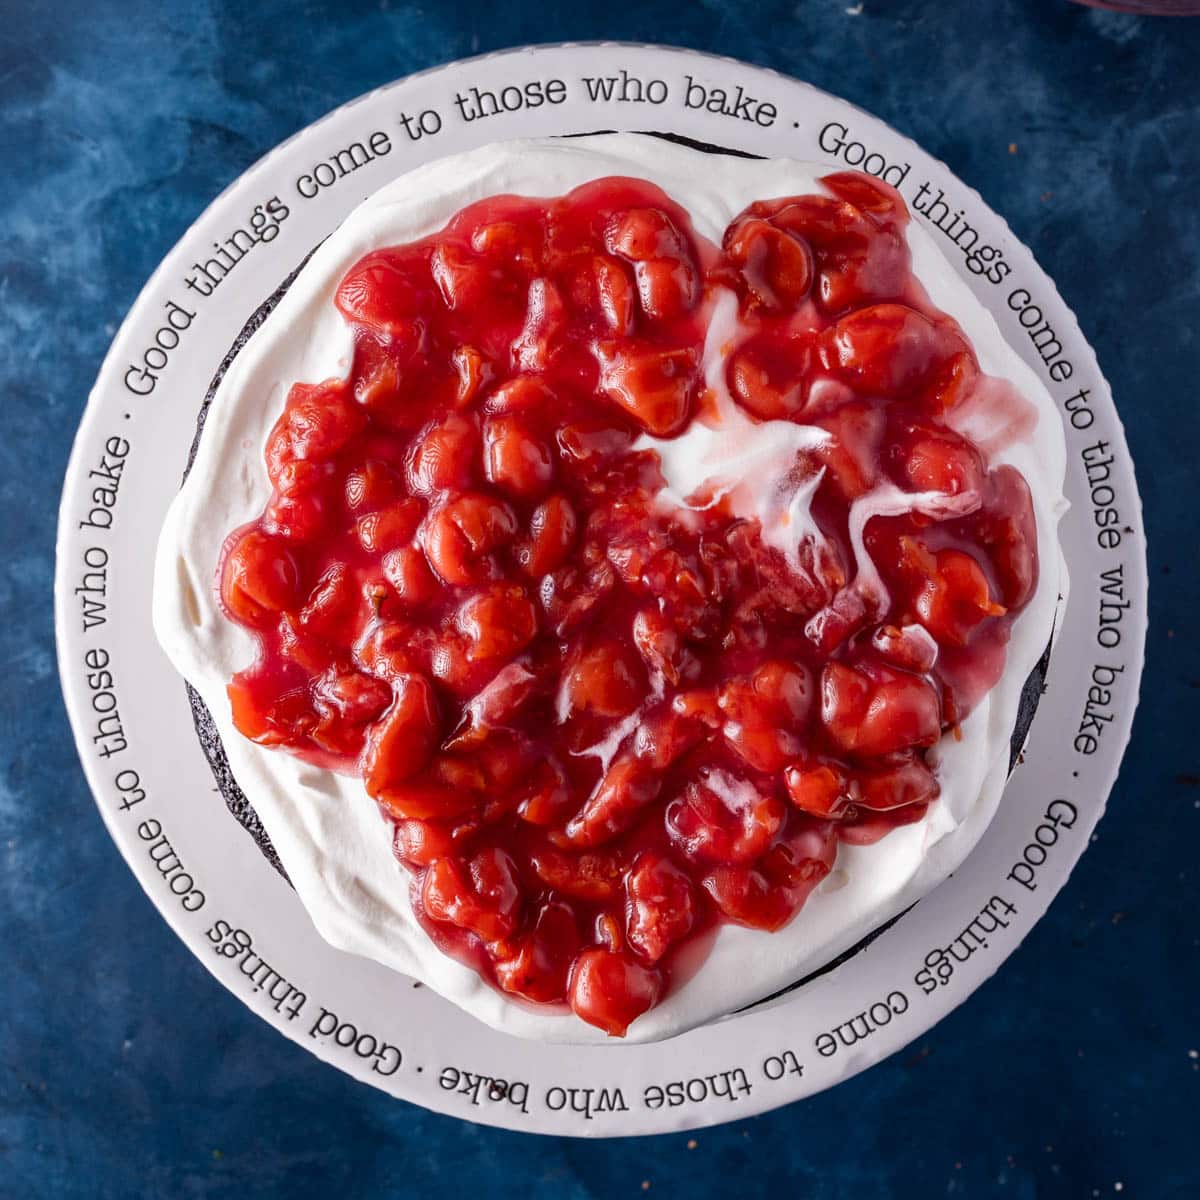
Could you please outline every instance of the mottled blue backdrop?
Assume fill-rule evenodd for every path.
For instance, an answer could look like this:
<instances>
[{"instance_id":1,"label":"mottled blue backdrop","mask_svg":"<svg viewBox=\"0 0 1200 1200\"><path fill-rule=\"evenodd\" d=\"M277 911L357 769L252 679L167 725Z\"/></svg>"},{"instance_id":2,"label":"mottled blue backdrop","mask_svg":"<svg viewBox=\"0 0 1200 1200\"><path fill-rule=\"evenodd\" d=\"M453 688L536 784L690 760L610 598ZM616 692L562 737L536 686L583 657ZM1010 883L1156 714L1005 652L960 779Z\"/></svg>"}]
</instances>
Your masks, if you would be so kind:
<instances>
[{"instance_id":1,"label":"mottled blue backdrop","mask_svg":"<svg viewBox=\"0 0 1200 1200\"><path fill-rule=\"evenodd\" d=\"M81 0L0 0L0 497L0 654L6 667L0 687L0 1190L6 1197L324 1197L431 1194L518 1197L786 1195L790 1198L1200 1196L1200 932L1200 661L1196 514L1200 297L1200 23L1087 11L1064 0L803 0L786 3L479 0L338 4L192 0L120 5ZM434 1116L357 1085L278 1036L210 978L155 914L102 829L74 753L57 685L51 625L51 574L57 498L72 435L109 339L152 269L214 195L275 143L351 97L403 74L469 54L527 42L590 38L660 41L726 53L799 76L871 110L942 158L1004 216L1061 286L1112 381L1138 467L1150 539L1152 625L1143 700L1126 766L1097 839L1050 913L991 983L912 1049L814 1101L707 1133L594 1144L525 1138Z\"/></svg>"}]
</instances>

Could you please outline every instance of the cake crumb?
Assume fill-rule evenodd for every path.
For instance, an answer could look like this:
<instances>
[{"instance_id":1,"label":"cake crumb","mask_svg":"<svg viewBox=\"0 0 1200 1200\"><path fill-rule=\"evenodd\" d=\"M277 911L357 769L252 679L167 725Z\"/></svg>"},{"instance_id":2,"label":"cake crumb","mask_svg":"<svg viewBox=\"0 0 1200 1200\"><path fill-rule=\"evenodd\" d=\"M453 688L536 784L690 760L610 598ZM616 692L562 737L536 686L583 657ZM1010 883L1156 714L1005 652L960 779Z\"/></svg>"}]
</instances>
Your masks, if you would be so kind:
<instances>
[{"instance_id":1,"label":"cake crumb","mask_svg":"<svg viewBox=\"0 0 1200 1200\"><path fill-rule=\"evenodd\" d=\"M686 1147L689 1150L696 1150L698 1143L695 1138L687 1140ZM1195 1057L1196 1056L1196 1052L1192 1051L1190 1056Z\"/></svg>"},{"instance_id":2,"label":"cake crumb","mask_svg":"<svg viewBox=\"0 0 1200 1200\"><path fill-rule=\"evenodd\" d=\"M1015 142L1011 142L1008 146L1008 152L1011 156L1017 154L1018 150L1017 144Z\"/></svg>"},{"instance_id":3,"label":"cake crumb","mask_svg":"<svg viewBox=\"0 0 1200 1200\"><path fill-rule=\"evenodd\" d=\"M643 1180L641 1183L641 1190L646 1191L650 1190L651 1184L649 1180Z\"/></svg>"}]
</instances>

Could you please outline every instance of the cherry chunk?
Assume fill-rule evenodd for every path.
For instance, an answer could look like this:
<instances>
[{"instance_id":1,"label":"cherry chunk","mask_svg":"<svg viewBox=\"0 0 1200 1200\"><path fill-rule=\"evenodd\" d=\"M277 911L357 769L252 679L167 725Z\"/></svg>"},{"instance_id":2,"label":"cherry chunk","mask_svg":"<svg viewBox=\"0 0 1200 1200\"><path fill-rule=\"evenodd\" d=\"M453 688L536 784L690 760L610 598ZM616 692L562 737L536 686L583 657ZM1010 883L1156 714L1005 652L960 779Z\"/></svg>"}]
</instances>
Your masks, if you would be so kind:
<instances>
[{"instance_id":1,"label":"cherry chunk","mask_svg":"<svg viewBox=\"0 0 1200 1200\"><path fill-rule=\"evenodd\" d=\"M835 661L825 667L821 680L821 719L829 735L840 750L851 755L872 758L911 748L934 745L941 733L941 715L938 694L927 679L871 660L864 660L853 666Z\"/></svg>"},{"instance_id":2,"label":"cherry chunk","mask_svg":"<svg viewBox=\"0 0 1200 1200\"><path fill-rule=\"evenodd\" d=\"M632 1022L656 1003L662 988L662 976L652 968L640 964L626 952L596 947L583 951L575 961L570 982L570 1004L577 1015L613 1036L623 1036Z\"/></svg>"}]
</instances>

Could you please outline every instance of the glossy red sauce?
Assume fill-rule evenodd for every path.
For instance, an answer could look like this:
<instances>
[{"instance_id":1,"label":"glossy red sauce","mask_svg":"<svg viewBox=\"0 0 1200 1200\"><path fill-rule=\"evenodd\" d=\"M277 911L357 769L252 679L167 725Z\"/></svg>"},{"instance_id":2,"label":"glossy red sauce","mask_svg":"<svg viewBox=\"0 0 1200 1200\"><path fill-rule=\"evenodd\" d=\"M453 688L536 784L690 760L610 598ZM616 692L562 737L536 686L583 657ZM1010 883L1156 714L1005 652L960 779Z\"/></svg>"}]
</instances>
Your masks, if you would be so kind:
<instances>
[{"instance_id":1,"label":"glossy red sauce","mask_svg":"<svg viewBox=\"0 0 1200 1200\"><path fill-rule=\"evenodd\" d=\"M294 385L265 450L274 495L260 519L230 536L220 574L225 611L259 636L259 659L229 685L235 724L247 737L358 775L393 824L395 855L411 871L413 906L432 939L514 997L573 1010L615 1036L664 996L705 933L721 922L778 930L830 870L839 841L864 844L922 816L939 792L925 755L999 677L1012 620L1036 582L1034 523L1027 485L1012 469L989 470L980 451L945 424L980 379L975 356L953 320L932 310L911 275L902 199L871 178L848 172L824 180L831 193L757 203L731 223L719 248L697 237L685 212L649 183L610 177L553 200L494 197L463 210L436 236L369 254L341 282L335 302L357 338L349 379ZM726 366L731 393L751 416L823 426L828 441L796 458L798 481L823 470L811 510L831 549L800 548L798 572L724 501L690 513L654 501L663 482L656 453L631 450L640 433L672 438L707 409L699 371L709 302L718 287L733 288L750 335ZM884 589L859 588L849 538L850 505L878 485L956 496L960 515L939 519L916 512L870 520L864 536Z\"/></svg>"}]
</instances>

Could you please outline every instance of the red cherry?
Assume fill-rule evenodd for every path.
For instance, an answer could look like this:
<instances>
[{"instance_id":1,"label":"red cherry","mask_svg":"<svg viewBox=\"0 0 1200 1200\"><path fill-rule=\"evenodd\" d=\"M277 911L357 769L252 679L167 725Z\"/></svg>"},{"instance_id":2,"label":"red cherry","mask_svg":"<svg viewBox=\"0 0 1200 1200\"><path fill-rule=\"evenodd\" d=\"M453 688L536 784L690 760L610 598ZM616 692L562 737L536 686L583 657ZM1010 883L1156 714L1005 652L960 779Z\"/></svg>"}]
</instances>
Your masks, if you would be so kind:
<instances>
[{"instance_id":1,"label":"red cherry","mask_svg":"<svg viewBox=\"0 0 1200 1200\"><path fill-rule=\"evenodd\" d=\"M275 491L263 515L262 528L295 544L313 542L327 533L334 513L335 499L332 464L295 460L286 463L277 474Z\"/></svg>"},{"instance_id":2,"label":"red cherry","mask_svg":"<svg viewBox=\"0 0 1200 1200\"><path fill-rule=\"evenodd\" d=\"M281 436L286 433L292 456L300 460L322 461L334 457L363 429L367 419L350 394L346 384L339 379L315 385L296 383L289 392L284 415L276 428Z\"/></svg>"},{"instance_id":3,"label":"red cherry","mask_svg":"<svg viewBox=\"0 0 1200 1200\"><path fill-rule=\"evenodd\" d=\"M417 264L388 251L380 251L368 255L357 263L342 280L335 295L336 308L350 321L387 335L400 336L407 334L420 311L421 271Z\"/></svg>"},{"instance_id":4,"label":"red cherry","mask_svg":"<svg viewBox=\"0 0 1200 1200\"><path fill-rule=\"evenodd\" d=\"M605 394L631 416L647 432L660 437L668 437L679 432L688 421L693 393L697 385L698 356L692 348L666 349L634 348L624 344L603 342L596 345L601 367L600 382Z\"/></svg>"},{"instance_id":5,"label":"red cherry","mask_svg":"<svg viewBox=\"0 0 1200 1200\"><path fill-rule=\"evenodd\" d=\"M459 609L456 618L457 626L468 641L468 655L471 660L510 658L525 648L537 633L537 613L525 590L518 584L496 584L468 599Z\"/></svg>"},{"instance_id":6,"label":"red cherry","mask_svg":"<svg viewBox=\"0 0 1200 1200\"><path fill-rule=\"evenodd\" d=\"M398 599L407 607L416 607L429 602L437 594L438 586L424 554L417 546L400 546L384 555L382 562L383 574Z\"/></svg>"},{"instance_id":7,"label":"red cherry","mask_svg":"<svg viewBox=\"0 0 1200 1200\"><path fill-rule=\"evenodd\" d=\"M879 625L871 635L871 645L884 660L901 669L920 674L928 673L934 666L938 657L938 644L927 630L920 624L906 624L901 626L891 625Z\"/></svg>"},{"instance_id":8,"label":"red cherry","mask_svg":"<svg viewBox=\"0 0 1200 1200\"><path fill-rule=\"evenodd\" d=\"M709 768L685 786L684 793L670 804L666 813L667 830L673 841L688 858L698 862L750 863L763 854L783 824L786 813L783 802L772 793L764 792L748 780L737 778L718 768Z\"/></svg>"},{"instance_id":9,"label":"red cherry","mask_svg":"<svg viewBox=\"0 0 1200 1200\"><path fill-rule=\"evenodd\" d=\"M319 709L335 714L348 724L364 725L378 718L393 700L392 690L379 679L356 671L348 671L332 668L318 680L314 689L314 698Z\"/></svg>"},{"instance_id":10,"label":"red cherry","mask_svg":"<svg viewBox=\"0 0 1200 1200\"><path fill-rule=\"evenodd\" d=\"M470 235L471 248L488 260L506 264L518 264L523 270L534 271L540 266L545 240L543 214L536 206L536 202L517 197L496 198L490 218L478 224Z\"/></svg>"},{"instance_id":11,"label":"red cherry","mask_svg":"<svg viewBox=\"0 0 1200 1200\"><path fill-rule=\"evenodd\" d=\"M580 811L566 826L566 835L578 846L594 846L610 840L630 827L649 803L655 799L663 782L643 761L631 756L617 759L613 762Z\"/></svg>"},{"instance_id":12,"label":"red cherry","mask_svg":"<svg viewBox=\"0 0 1200 1200\"><path fill-rule=\"evenodd\" d=\"M294 664L302 668L311 675L317 675L329 666L329 648L324 639L307 631L302 622L290 615L284 615L278 626L280 664L286 671L286 664ZM352 619L348 623L354 626L358 623Z\"/></svg>"},{"instance_id":13,"label":"red cherry","mask_svg":"<svg viewBox=\"0 0 1200 1200\"><path fill-rule=\"evenodd\" d=\"M446 305L453 311L464 312L479 304L486 304L489 292L493 290L493 272L481 258L468 249L453 242L443 241L436 247L431 260L431 273Z\"/></svg>"},{"instance_id":14,"label":"red cherry","mask_svg":"<svg viewBox=\"0 0 1200 1200\"><path fill-rule=\"evenodd\" d=\"M634 271L641 308L650 320L667 320L678 317L692 309L700 295L699 277L691 262L683 259L662 258L651 261L642 261L635 264Z\"/></svg>"},{"instance_id":15,"label":"red cherry","mask_svg":"<svg viewBox=\"0 0 1200 1200\"><path fill-rule=\"evenodd\" d=\"M565 497L557 495L548 498L534 510L529 525L530 532L528 542L518 549L518 560L530 576L539 577L553 570L565 561L575 540L578 524L574 509Z\"/></svg>"},{"instance_id":16,"label":"red cherry","mask_svg":"<svg viewBox=\"0 0 1200 1200\"><path fill-rule=\"evenodd\" d=\"M455 405L462 410L471 406L494 375L494 368L484 355L474 347L468 345L458 346L451 356L451 361L457 376L455 392Z\"/></svg>"},{"instance_id":17,"label":"red cherry","mask_svg":"<svg viewBox=\"0 0 1200 1200\"><path fill-rule=\"evenodd\" d=\"M572 812L572 794L566 774L560 764L551 756L543 758L536 762L514 792L515 808L521 819L535 826L557 826Z\"/></svg>"},{"instance_id":18,"label":"red cherry","mask_svg":"<svg viewBox=\"0 0 1200 1200\"><path fill-rule=\"evenodd\" d=\"M881 770L861 773L858 777L859 791L858 802L862 807L877 811L888 811L915 805L926 805L937 797L940 790L935 778L927 766L915 757L896 765Z\"/></svg>"},{"instance_id":19,"label":"red cherry","mask_svg":"<svg viewBox=\"0 0 1200 1200\"><path fill-rule=\"evenodd\" d=\"M633 743L634 753L655 771L663 772L706 738L707 731L702 723L670 709L664 709L646 716L639 724Z\"/></svg>"},{"instance_id":20,"label":"red cherry","mask_svg":"<svg viewBox=\"0 0 1200 1200\"><path fill-rule=\"evenodd\" d=\"M512 348L513 359L521 370L532 372L546 371L560 347L568 325L566 307L559 289L548 279L538 278L529 285L525 323Z\"/></svg>"},{"instance_id":21,"label":"red cherry","mask_svg":"<svg viewBox=\"0 0 1200 1200\"><path fill-rule=\"evenodd\" d=\"M541 686L538 675L523 661L517 660L505 665L463 708L463 718L448 744L449 749L462 750L485 743L489 731L505 727L537 694Z\"/></svg>"},{"instance_id":22,"label":"red cherry","mask_svg":"<svg viewBox=\"0 0 1200 1200\"><path fill-rule=\"evenodd\" d=\"M374 460L368 460L352 470L346 476L344 492L346 506L353 513L360 514L378 510L402 497L402 482L393 470L384 463Z\"/></svg>"},{"instance_id":23,"label":"red cherry","mask_svg":"<svg viewBox=\"0 0 1200 1200\"><path fill-rule=\"evenodd\" d=\"M623 717L636 709L644 694L644 675L636 657L616 639L600 639L577 652L564 672L560 704L564 717L577 713L590 713L609 718Z\"/></svg>"},{"instance_id":24,"label":"red cherry","mask_svg":"<svg viewBox=\"0 0 1200 1200\"><path fill-rule=\"evenodd\" d=\"M604 239L610 252L633 262L641 262L667 258L681 258L688 254L687 242L669 216L661 210L650 208L636 208L623 213L613 221Z\"/></svg>"},{"instance_id":25,"label":"red cherry","mask_svg":"<svg viewBox=\"0 0 1200 1200\"><path fill-rule=\"evenodd\" d=\"M225 553L221 579L221 598L228 611L237 619L254 628L272 623L278 613L287 609L296 602L298 589L298 573L295 561L283 540L251 528L237 536Z\"/></svg>"},{"instance_id":26,"label":"red cherry","mask_svg":"<svg viewBox=\"0 0 1200 1200\"><path fill-rule=\"evenodd\" d=\"M937 694L929 682L923 678L879 664L867 669L834 662L825 666L821 683L821 718L829 734L843 751L865 757L875 757L916 746L928 746L937 742L941 732L940 706Z\"/></svg>"},{"instance_id":27,"label":"red cherry","mask_svg":"<svg viewBox=\"0 0 1200 1200\"><path fill-rule=\"evenodd\" d=\"M779 660L770 660L760 665L749 677L734 677L723 686L718 697L719 708L728 719L744 725L775 725L790 729L801 728L807 721L814 705L815 687L811 671L802 663Z\"/></svg>"},{"instance_id":28,"label":"red cherry","mask_svg":"<svg viewBox=\"0 0 1200 1200\"><path fill-rule=\"evenodd\" d=\"M646 608L639 611L633 621L632 632L634 644L651 672L660 675L672 685L678 685L687 659L683 641L678 631L662 613L655 609Z\"/></svg>"},{"instance_id":29,"label":"red cherry","mask_svg":"<svg viewBox=\"0 0 1200 1200\"><path fill-rule=\"evenodd\" d=\"M773 888L765 877L759 870L738 866L717 866L702 877L702 885L728 921L743 926L773 931L782 927L794 914L796 908L786 890Z\"/></svg>"},{"instance_id":30,"label":"red cherry","mask_svg":"<svg viewBox=\"0 0 1200 1200\"><path fill-rule=\"evenodd\" d=\"M393 681L395 699L380 725L371 731L364 767L364 780L369 794L385 803L394 787L408 780L426 765L436 745L440 724L436 700L431 684L420 675L401 675ZM424 815L415 813L399 815Z\"/></svg>"},{"instance_id":31,"label":"red cherry","mask_svg":"<svg viewBox=\"0 0 1200 1200\"><path fill-rule=\"evenodd\" d=\"M1013 467L1003 466L990 473L989 482L991 492L982 509L970 520L995 569L1000 587L1000 601L1011 610L1019 609L1027 602L1035 587L1038 575L1036 526L1029 486Z\"/></svg>"},{"instance_id":32,"label":"red cherry","mask_svg":"<svg viewBox=\"0 0 1200 1200\"><path fill-rule=\"evenodd\" d=\"M539 585L539 598L549 624L557 637L565 639L581 627L613 591L616 581L615 573L607 563L599 563L586 569L564 566L552 571L542 578Z\"/></svg>"},{"instance_id":33,"label":"red cherry","mask_svg":"<svg viewBox=\"0 0 1200 1200\"><path fill-rule=\"evenodd\" d=\"M1007 610L992 599L986 576L976 560L968 554L947 548L936 553L933 573L922 579L914 595L913 607L922 624L938 641L957 646L966 645L977 627L988 618L1001 617Z\"/></svg>"},{"instance_id":34,"label":"red cherry","mask_svg":"<svg viewBox=\"0 0 1200 1200\"><path fill-rule=\"evenodd\" d=\"M750 678L735 678L725 684L719 695L719 705L726 719L722 729L726 740L750 766L768 772L778 771L799 752L800 743L794 732L803 727L813 709L815 689L811 672L801 664L774 661L761 665Z\"/></svg>"},{"instance_id":35,"label":"red cherry","mask_svg":"<svg viewBox=\"0 0 1200 1200\"><path fill-rule=\"evenodd\" d=\"M410 428L416 418L411 406L405 404L403 392L406 375L397 359L390 357L381 358L372 368L365 369L354 385L354 397L358 404L389 428L401 429ZM411 340L414 351L418 337L412 335Z\"/></svg>"},{"instance_id":36,"label":"red cherry","mask_svg":"<svg viewBox=\"0 0 1200 1200\"><path fill-rule=\"evenodd\" d=\"M656 970L641 965L625 953L608 949L592 948L583 951L576 959L571 974L569 988L569 1000L575 1015L615 1037L624 1036L633 1021L655 1005L662 989L662 977Z\"/></svg>"},{"instance_id":37,"label":"red cherry","mask_svg":"<svg viewBox=\"0 0 1200 1200\"><path fill-rule=\"evenodd\" d=\"M489 418L484 427L484 448L485 472L489 481L500 489L522 498L534 498L544 493L553 481L554 467L549 446L518 416L495 416Z\"/></svg>"},{"instance_id":38,"label":"red cherry","mask_svg":"<svg viewBox=\"0 0 1200 1200\"><path fill-rule=\"evenodd\" d=\"M812 252L803 240L759 218L749 217L734 222L726 232L724 243L729 260L738 268L750 294L759 305L774 310L794 310L807 296L812 285L814 270Z\"/></svg>"},{"instance_id":39,"label":"red cherry","mask_svg":"<svg viewBox=\"0 0 1200 1200\"><path fill-rule=\"evenodd\" d=\"M637 860L627 876L625 884L628 898L627 936L631 948L650 964L657 963L672 945L687 935L695 919L693 892L688 876L668 859L652 852L644 852Z\"/></svg>"},{"instance_id":40,"label":"red cherry","mask_svg":"<svg viewBox=\"0 0 1200 1200\"><path fill-rule=\"evenodd\" d=\"M808 339L789 334L761 333L744 342L731 356L727 370L730 392L739 403L755 416L763 420L787 419L795 415L804 407L811 349Z\"/></svg>"},{"instance_id":41,"label":"red cherry","mask_svg":"<svg viewBox=\"0 0 1200 1200\"><path fill-rule=\"evenodd\" d=\"M421 889L421 903L428 916L434 920L452 924L473 933L486 943L510 936L518 925L522 897L517 870L510 856L502 850L493 848L476 853L467 864L451 857L436 859L426 871Z\"/></svg>"},{"instance_id":42,"label":"red cherry","mask_svg":"<svg viewBox=\"0 0 1200 1200\"><path fill-rule=\"evenodd\" d=\"M268 680L246 671L235 676L227 688L233 723L243 736L261 745L306 745L319 719L307 695L294 691L282 695L272 694Z\"/></svg>"},{"instance_id":43,"label":"red cherry","mask_svg":"<svg viewBox=\"0 0 1200 1200\"><path fill-rule=\"evenodd\" d=\"M410 497L359 518L357 524L358 540L364 551L371 555L381 555L405 545L411 541L422 518L423 508L419 501Z\"/></svg>"},{"instance_id":44,"label":"red cherry","mask_svg":"<svg viewBox=\"0 0 1200 1200\"><path fill-rule=\"evenodd\" d=\"M915 491L939 492L951 495L978 494L982 492L987 467L979 450L964 438L943 426L911 426L889 446L889 455L894 464L893 470L902 482Z\"/></svg>"},{"instance_id":45,"label":"red cherry","mask_svg":"<svg viewBox=\"0 0 1200 1200\"><path fill-rule=\"evenodd\" d=\"M490 557L491 552L510 542L517 529L516 519L511 509L503 502L478 493L462 493L432 510L422 530L423 545L430 564L445 584L464 585L484 581L498 573Z\"/></svg>"},{"instance_id":46,"label":"red cherry","mask_svg":"<svg viewBox=\"0 0 1200 1200\"><path fill-rule=\"evenodd\" d=\"M925 383L937 368L967 347L960 334L947 327L937 325L917 311L899 304L877 304L851 313L839 320L824 339L822 352L827 366L836 372L862 394L868 396L911 394Z\"/></svg>"},{"instance_id":47,"label":"red cherry","mask_svg":"<svg viewBox=\"0 0 1200 1200\"><path fill-rule=\"evenodd\" d=\"M570 967L581 943L576 919L571 907L561 900L551 900L540 906L532 929L520 939L513 950L493 962L497 982L503 990L535 1002L546 1003L564 999Z\"/></svg>"},{"instance_id":48,"label":"red cherry","mask_svg":"<svg viewBox=\"0 0 1200 1200\"><path fill-rule=\"evenodd\" d=\"M611 900L620 893L623 871L619 858L602 850L575 854L548 845L535 850L530 859L531 866L536 875L547 887L581 900L599 902Z\"/></svg>"},{"instance_id":49,"label":"red cherry","mask_svg":"<svg viewBox=\"0 0 1200 1200\"><path fill-rule=\"evenodd\" d=\"M785 892L794 909L800 908L808 896L828 875L836 858L838 835L842 827L832 821L805 821L791 824L761 862L760 869L772 886Z\"/></svg>"},{"instance_id":50,"label":"red cherry","mask_svg":"<svg viewBox=\"0 0 1200 1200\"><path fill-rule=\"evenodd\" d=\"M599 461L622 454L627 451L633 440L628 432L598 418L584 417L563 426L559 431L557 439L560 450L564 457L575 463L593 465Z\"/></svg>"},{"instance_id":51,"label":"red cherry","mask_svg":"<svg viewBox=\"0 0 1200 1200\"><path fill-rule=\"evenodd\" d=\"M540 377L529 375L519 375L501 384L489 393L484 403L484 408L488 413L505 414L532 414L549 410L556 402L555 394Z\"/></svg>"},{"instance_id":52,"label":"red cherry","mask_svg":"<svg viewBox=\"0 0 1200 1200\"><path fill-rule=\"evenodd\" d=\"M817 762L812 764L794 765L785 770L785 781L789 797L799 810L814 816L824 818L837 817L844 811L850 799L847 782L842 772L829 764Z\"/></svg>"},{"instance_id":53,"label":"red cherry","mask_svg":"<svg viewBox=\"0 0 1200 1200\"><path fill-rule=\"evenodd\" d=\"M850 203L884 227L905 224L909 218L908 209L899 191L890 184L874 176L858 171L843 171L821 177L821 184L836 196Z\"/></svg>"},{"instance_id":54,"label":"red cherry","mask_svg":"<svg viewBox=\"0 0 1200 1200\"><path fill-rule=\"evenodd\" d=\"M598 256L592 259L592 270L597 303L607 326L614 334L623 335L630 333L634 325L637 296L634 285L625 269L611 259L603 256Z\"/></svg>"},{"instance_id":55,"label":"red cherry","mask_svg":"<svg viewBox=\"0 0 1200 1200\"><path fill-rule=\"evenodd\" d=\"M459 851L462 845L476 831L476 826L470 822L456 823L445 823L412 818L398 821L395 826L393 842L393 852L400 861L415 867L429 866L435 859L447 857Z\"/></svg>"},{"instance_id":56,"label":"red cherry","mask_svg":"<svg viewBox=\"0 0 1200 1200\"><path fill-rule=\"evenodd\" d=\"M364 670L381 678L392 681L417 672L419 659L414 642L413 628L409 624L397 621L378 621L373 624L355 649L354 658Z\"/></svg>"},{"instance_id":57,"label":"red cherry","mask_svg":"<svg viewBox=\"0 0 1200 1200\"><path fill-rule=\"evenodd\" d=\"M474 419L458 413L452 413L430 428L416 446L411 457L409 473L411 485L416 492L427 494L469 486L474 476L474 463L478 459L480 447L480 435Z\"/></svg>"},{"instance_id":58,"label":"red cherry","mask_svg":"<svg viewBox=\"0 0 1200 1200\"><path fill-rule=\"evenodd\" d=\"M831 414L813 419L813 424L826 430L830 436L813 450L814 455L827 469L829 479L846 500L852 501L865 493L876 484L879 474L879 451L884 436L886 421L883 411L865 402L853 402L841 406Z\"/></svg>"},{"instance_id":59,"label":"red cherry","mask_svg":"<svg viewBox=\"0 0 1200 1200\"><path fill-rule=\"evenodd\" d=\"M338 642L351 640L357 631L362 594L356 578L344 563L334 563L317 583L299 614L298 627L306 633L316 635L329 641Z\"/></svg>"}]
</instances>

